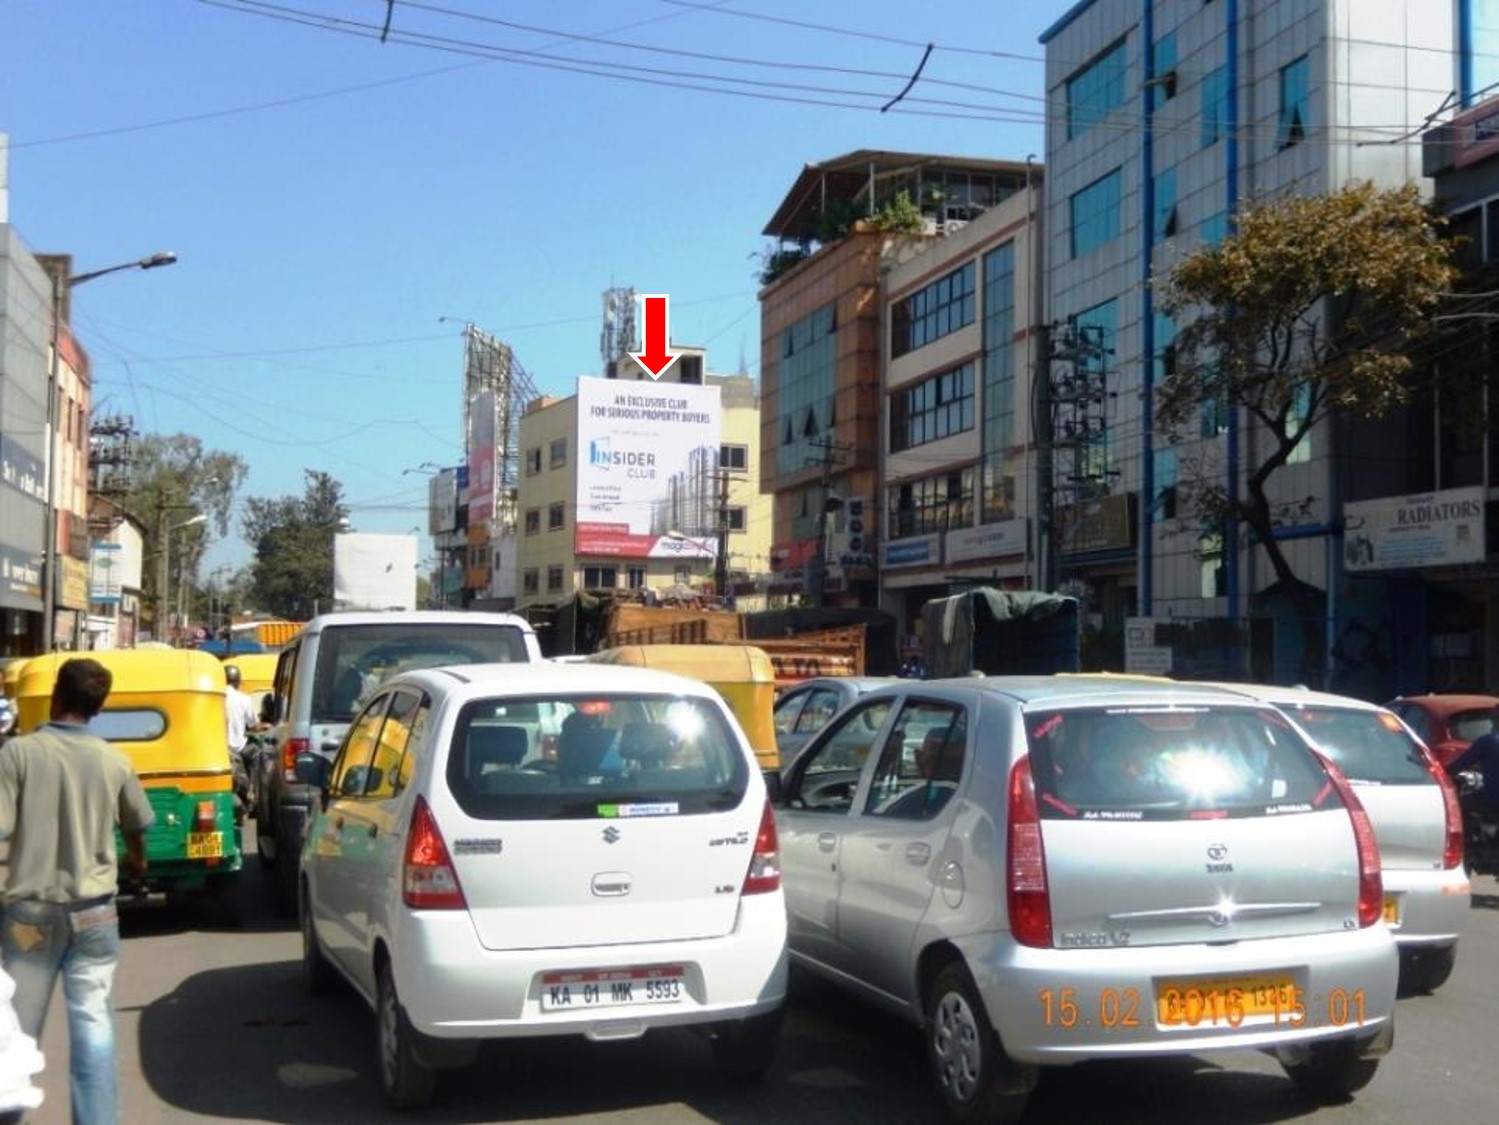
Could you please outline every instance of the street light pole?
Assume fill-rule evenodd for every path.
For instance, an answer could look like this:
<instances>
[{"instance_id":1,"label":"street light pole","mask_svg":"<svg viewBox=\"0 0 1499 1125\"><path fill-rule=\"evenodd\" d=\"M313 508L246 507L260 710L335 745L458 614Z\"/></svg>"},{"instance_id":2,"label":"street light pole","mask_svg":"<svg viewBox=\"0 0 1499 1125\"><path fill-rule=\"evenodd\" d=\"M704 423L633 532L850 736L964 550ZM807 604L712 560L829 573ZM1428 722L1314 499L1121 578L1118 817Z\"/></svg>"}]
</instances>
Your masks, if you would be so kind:
<instances>
[{"instance_id":1,"label":"street light pole","mask_svg":"<svg viewBox=\"0 0 1499 1125\"><path fill-rule=\"evenodd\" d=\"M183 528L206 522L207 516L201 513L177 525L167 526L165 516L170 507L159 500L157 510L158 543L156 605L156 612L153 624L154 640L165 641L170 631L166 616L170 602L168 596L170 543L172 534Z\"/></svg>"},{"instance_id":2,"label":"street light pole","mask_svg":"<svg viewBox=\"0 0 1499 1125\"><path fill-rule=\"evenodd\" d=\"M51 288L51 345L48 370L44 465L44 535L41 578L43 589L42 653L51 653L55 644L56 597L59 569L57 557L58 524L57 485L57 433L61 369L60 358L64 297L74 287L104 275L129 269L150 269L173 264L177 259L175 253L164 251L138 260L71 276L66 273L67 258L58 263L63 267L50 270Z\"/></svg>"}]
</instances>

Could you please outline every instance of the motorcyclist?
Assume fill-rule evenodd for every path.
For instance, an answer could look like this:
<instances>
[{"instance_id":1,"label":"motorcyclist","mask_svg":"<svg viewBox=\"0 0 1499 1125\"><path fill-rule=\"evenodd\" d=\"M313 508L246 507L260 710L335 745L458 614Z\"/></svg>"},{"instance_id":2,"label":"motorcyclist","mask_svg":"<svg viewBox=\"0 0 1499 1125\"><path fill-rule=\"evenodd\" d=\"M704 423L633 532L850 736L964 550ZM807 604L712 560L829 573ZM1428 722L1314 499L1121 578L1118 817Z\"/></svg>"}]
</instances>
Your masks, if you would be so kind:
<instances>
[{"instance_id":1,"label":"motorcyclist","mask_svg":"<svg viewBox=\"0 0 1499 1125\"><path fill-rule=\"evenodd\" d=\"M233 664L227 664L224 669L226 682L226 719L228 748L236 795L243 809L248 810L253 804L252 784L256 772L251 758L255 748L249 736L261 726L258 711L252 699L240 689L241 675L239 668Z\"/></svg>"}]
</instances>

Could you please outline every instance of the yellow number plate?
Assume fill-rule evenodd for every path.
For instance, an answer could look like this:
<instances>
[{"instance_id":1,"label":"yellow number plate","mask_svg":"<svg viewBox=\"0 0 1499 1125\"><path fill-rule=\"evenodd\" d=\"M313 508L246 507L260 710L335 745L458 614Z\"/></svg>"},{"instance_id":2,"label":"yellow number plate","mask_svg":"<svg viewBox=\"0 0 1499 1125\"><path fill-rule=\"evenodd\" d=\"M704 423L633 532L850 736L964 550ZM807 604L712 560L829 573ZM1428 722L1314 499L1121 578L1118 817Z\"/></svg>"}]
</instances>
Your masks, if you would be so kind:
<instances>
[{"instance_id":1,"label":"yellow number plate","mask_svg":"<svg viewBox=\"0 0 1499 1125\"><path fill-rule=\"evenodd\" d=\"M1400 909L1399 898L1392 894L1386 894L1383 900L1383 921L1390 925L1398 925L1400 921Z\"/></svg>"},{"instance_id":2,"label":"yellow number plate","mask_svg":"<svg viewBox=\"0 0 1499 1125\"><path fill-rule=\"evenodd\" d=\"M1162 1025L1178 1027L1238 1027L1246 1018L1266 1016L1289 1020L1297 1016L1296 1008L1302 1002L1292 980L1281 976L1249 976L1240 978L1196 979L1169 979L1158 982L1156 989L1157 1020Z\"/></svg>"},{"instance_id":3,"label":"yellow number plate","mask_svg":"<svg viewBox=\"0 0 1499 1125\"><path fill-rule=\"evenodd\" d=\"M187 841L187 858L194 859L219 858L223 856L223 832L213 832L211 833L189 833Z\"/></svg>"}]
</instances>

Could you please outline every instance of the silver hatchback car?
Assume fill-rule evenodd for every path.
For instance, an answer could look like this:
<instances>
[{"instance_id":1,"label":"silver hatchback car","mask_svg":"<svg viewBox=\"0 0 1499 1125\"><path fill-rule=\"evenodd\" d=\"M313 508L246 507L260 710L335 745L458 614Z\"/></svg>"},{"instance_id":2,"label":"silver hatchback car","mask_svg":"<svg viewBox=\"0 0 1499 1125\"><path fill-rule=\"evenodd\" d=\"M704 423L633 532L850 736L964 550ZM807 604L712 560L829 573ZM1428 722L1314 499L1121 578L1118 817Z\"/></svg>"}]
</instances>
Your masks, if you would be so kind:
<instances>
[{"instance_id":1,"label":"silver hatchback car","mask_svg":"<svg viewBox=\"0 0 1499 1125\"><path fill-rule=\"evenodd\" d=\"M1401 954L1401 984L1404 991L1426 993L1444 984L1453 970L1461 927L1470 909L1470 883L1464 869L1462 815L1454 784L1409 728L1389 709L1348 697L1291 687L1236 683L1225 686L1274 705L1289 716L1353 784L1371 819L1380 851L1384 884L1384 919L1394 932Z\"/></svg>"},{"instance_id":2,"label":"silver hatchback car","mask_svg":"<svg viewBox=\"0 0 1499 1125\"><path fill-rule=\"evenodd\" d=\"M1230 692L1184 685L1059 677L994 678L894 683L863 695L814 738L780 778L778 820L792 960L921 1025L944 1106L954 1121L1004 1121L1019 1116L1041 1065L1243 1048L1272 1051L1293 1080L1314 1097L1340 1097L1367 1084L1391 1043L1399 957L1387 925L1378 853L1370 820L1351 787L1278 709Z\"/></svg>"}]
</instances>

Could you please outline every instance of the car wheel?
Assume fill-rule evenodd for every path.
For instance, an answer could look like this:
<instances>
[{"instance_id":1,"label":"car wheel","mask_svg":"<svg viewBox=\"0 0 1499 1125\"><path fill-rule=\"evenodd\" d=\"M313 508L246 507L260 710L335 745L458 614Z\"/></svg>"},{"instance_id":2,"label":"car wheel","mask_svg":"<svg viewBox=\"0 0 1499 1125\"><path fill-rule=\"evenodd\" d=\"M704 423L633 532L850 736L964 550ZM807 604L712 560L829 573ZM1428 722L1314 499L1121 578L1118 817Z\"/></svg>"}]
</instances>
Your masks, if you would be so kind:
<instances>
[{"instance_id":1,"label":"car wheel","mask_svg":"<svg viewBox=\"0 0 1499 1125\"><path fill-rule=\"evenodd\" d=\"M275 827L262 814L263 810L257 808L255 819L257 855L262 868L268 870L275 867L275 856L267 850L274 837Z\"/></svg>"},{"instance_id":2,"label":"car wheel","mask_svg":"<svg viewBox=\"0 0 1499 1125\"><path fill-rule=\"evenodd\" d=\"M939 972L927 992L925 1010L928 1051L938 1089L951 1120L962 1123L1005 1123L1017 1120L1025 1107L1026 1093L1017 1093L1003 1081L1006 1059L969 972L961 963L953 962Z\"/></svg>"},{"instance_id":3,"label":"car wheel","mask_svg":"<svg viewBox=\"0 0 1499 1125\"><path fill-rule=\"evenodd\" d=\"M377 1009L379 1062L382 1085L387 1099L395 1109L420 1108L430 1103L435 1089L437 1071L420 1060L415 1050L414 1035L397 995L390 966L386 964L380 967L377 984Z\"/></svg>"},{"instance_id":4,"label":"car wheel","mask_svg":"<svg viewBox=\"0 0 1499 1125\"><path fill-rule=\"evenodd\" d=\"M1429 993L1439 988L1448 980L1455 966L1456 944L1440 948L1411 950L1402 954L1400 970L1400 992L1405 995Z\"/></svg>"},{"instance_id":5,"label":"car wheel","mask_svg":"<svg viewBox=\"0 0 1499 1125\"><path fill-rule=\"evenodd\" d=\"M310 995L319 995L328 991L333 982L333 970L322 951L314 929L310 905L307 899L307 888L304 883L299 907L302 944L302 973L304 985Z\"/></svg>"},{"instance_id":6,"label":"car wheel","mask_svg":"<svg viewBox=\"0 0 1499 1125\"><path fill-rule=\"evenodd\" d=\"M1380 1059L1361 1057L1362 1044L1356 1040L1345 1039L1311 1044L1301 1058L1293 1062L1282 1060L1283 1069L1302 1093L1317 1101L1332 1102L1342 1100L1368 1084L1376 1073Z\"/></svg>"},{"instance_id":7,"label":"car wheel","mask_svg":"<svg viewBox=\"0 0 1499 1125\"><path fill-rule=\"evenodd\" d=\"M277 862L273 870L272 884L277 912L284 917L294 916L298 905L298 863L299 843L290 839L286 831L277 831L276 842Z\"/></svg>"},{"instance_id":8,"label":"car wheel","mask_svg":"<svg viewBox=\"0 0 1499 1125\"><path fill-rule=\"evenodd\" d=\"M715 1064L722 1075L736 1080L753 1081L763 1078L773 1063L779 1041L783 1010L779 1008L772 1012L717 1026L713 1031L712 1042Z\"/></svg>"}]
</instances>

